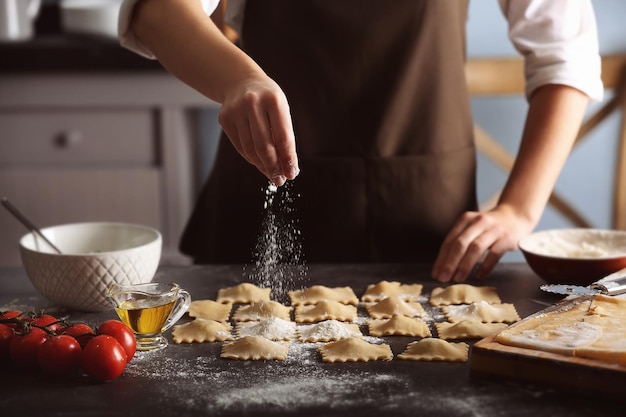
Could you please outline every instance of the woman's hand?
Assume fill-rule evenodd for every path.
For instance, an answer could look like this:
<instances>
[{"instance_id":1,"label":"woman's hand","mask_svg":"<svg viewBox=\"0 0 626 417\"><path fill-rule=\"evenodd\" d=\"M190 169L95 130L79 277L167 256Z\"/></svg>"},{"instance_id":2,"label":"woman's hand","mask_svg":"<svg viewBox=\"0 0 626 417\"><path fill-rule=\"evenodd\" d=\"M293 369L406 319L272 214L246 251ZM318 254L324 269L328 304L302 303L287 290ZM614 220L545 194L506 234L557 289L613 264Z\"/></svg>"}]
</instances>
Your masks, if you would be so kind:
<instances>
[{"instance_id":1,"label":"woman's hand","mask_svg":"<svg viewBox=\"0 0 626 417\"><path fill-rule=\"evenodd\" d=\"M298 175L299 171L294 135L289 107L285 95L276 83L269 78L255 79L241 83L226 96L219 115L219 122L235 148L248 162L252 164L269 179L278 186L283 185L287 179L293 179Z\"/></svg>"},{"instance_id":2,"label":"woman's hand","mask_svg":"<svg viewBox=\"0 0 626 417\"><path fill-rule=\"evenodd\" d=\"M433 278L441 282L462 282L467 279L478 263L474 276L478 278L482 278L492 271L495 266L506 252L517 248L517 242L523 237L532 231L534 224L522 216L518 216L512 208L500 205L486 213L476 212L467 212L459 219L445 238L432 271Z\"/></svg>"}]
</instances>

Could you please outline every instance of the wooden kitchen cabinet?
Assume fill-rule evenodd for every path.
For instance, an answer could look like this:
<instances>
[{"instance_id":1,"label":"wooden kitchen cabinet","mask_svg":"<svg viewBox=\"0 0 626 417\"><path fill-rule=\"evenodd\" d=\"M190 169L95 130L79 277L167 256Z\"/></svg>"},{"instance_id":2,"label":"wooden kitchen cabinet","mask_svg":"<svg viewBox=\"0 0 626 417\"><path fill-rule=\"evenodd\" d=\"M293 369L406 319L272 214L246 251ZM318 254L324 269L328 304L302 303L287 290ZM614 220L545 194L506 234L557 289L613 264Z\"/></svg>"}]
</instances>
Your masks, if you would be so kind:
<instances>
[{"instance_id":1,"label":"wooden kitchen cabinet","mask_svg":"<svg viewBox=\"0 0 626 417\"><path fill-rule=\"evenodd\" d=\"M187 263L177 249L179 239L190 213L197 188L199 167L195 157L198 140L198 120L199 110L217 105L163 71L123 72L111 73L20 73L0 74L0 195L5 196L39 227L82 221L114 221L138 223L157 228L164 236L162 263ZM0 266L20 265L18 241L28 231L5 210L0 210Z\"/></svg>"}]
</instances>

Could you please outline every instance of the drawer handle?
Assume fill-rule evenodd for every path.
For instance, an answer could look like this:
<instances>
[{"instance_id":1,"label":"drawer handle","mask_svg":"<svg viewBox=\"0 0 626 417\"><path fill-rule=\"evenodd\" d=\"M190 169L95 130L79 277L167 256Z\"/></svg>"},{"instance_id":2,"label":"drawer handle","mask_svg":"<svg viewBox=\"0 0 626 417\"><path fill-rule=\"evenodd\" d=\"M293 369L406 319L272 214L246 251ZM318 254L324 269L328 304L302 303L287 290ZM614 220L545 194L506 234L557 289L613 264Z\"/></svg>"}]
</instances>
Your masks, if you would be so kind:
<instances>
[{"instance_id":1,"label":"drawer handle","mask_svg":"<svg viewBox=\"0 0 626 417\"><path fill-rule=\"evenodd\" d=\"M81 143L84 139L83 133L79 130L72 129L61 133L57 137L55 141L57 146L61 148L68 148L76 146Z\"/></svg>"}]
</instances>

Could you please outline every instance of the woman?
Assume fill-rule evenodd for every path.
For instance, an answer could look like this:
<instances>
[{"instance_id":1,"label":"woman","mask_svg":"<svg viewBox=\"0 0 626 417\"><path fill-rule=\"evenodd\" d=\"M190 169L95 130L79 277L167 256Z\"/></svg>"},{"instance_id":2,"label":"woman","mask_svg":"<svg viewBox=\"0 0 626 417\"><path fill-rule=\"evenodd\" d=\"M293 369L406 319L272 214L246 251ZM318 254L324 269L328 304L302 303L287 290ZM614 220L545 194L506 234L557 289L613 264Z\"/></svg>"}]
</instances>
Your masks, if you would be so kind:
<instances>
[{"instance_id":1,"label":"woman","mask_svg":"<svg viewBox=\"0 0 626 417\"><path fill-rule=\"evenodd\" d=\"M516 242L536 226L575 138L589 99L601 98L600 64L593 11L589 0L500 0L500 5L509 23L512 42L525 57L529 110L516 162L496 208L478 213L475 192L475 157L469 101L464 80L466 1L398 0L391 3L380 0L262 0L230 2L225 16L239 36L241 49L233 44L208 17L217 5L215 1L126 0L121 14L120 32L123 45L147 56L159 59L166 69L208 97L222 104L219 119L226 135L221 141L215 166L183 237L181 248L198 262L247 262L262 217L263 187L268 179L280 186L293 179L291 193L299 195L294 204L304 239L304 253L309 262L433 262L433 277L442 282L464 282L478 263L475 273L479 278L490 272L505 252L516 248Z\"/></svg>"}]
</instances>

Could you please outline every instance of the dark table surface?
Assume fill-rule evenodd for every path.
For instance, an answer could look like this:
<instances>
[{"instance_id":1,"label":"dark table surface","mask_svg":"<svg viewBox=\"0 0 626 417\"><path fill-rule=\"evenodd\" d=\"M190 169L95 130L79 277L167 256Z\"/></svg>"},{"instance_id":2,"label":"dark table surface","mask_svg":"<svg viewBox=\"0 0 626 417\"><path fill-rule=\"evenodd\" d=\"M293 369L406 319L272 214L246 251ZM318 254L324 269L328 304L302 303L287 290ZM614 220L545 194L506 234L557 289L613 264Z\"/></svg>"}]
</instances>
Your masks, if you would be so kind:
<instances>
[{"instance_id":1,"label":"dark table surface","mask_svg":"<svg viewBox=\"0 0 626 417\"><path fill-rule=\"evenodd\" d=\"M270 415L372 415L487 416L624 416L624 405L571 392L563 392L550 387L533 386L515 381L479 378L470 374L468 363L422 362L400 361L333 364L323 363L314 345L292 342L288 359L284 361L241 361L220 359L221 343L172 344L171 330L166 333L171 345L157 352L138 352L121 377L108 383L93 383L84 375L63 379L15 370L0 371L0 416L131 416ZM320 284L330 286L351 286L359 297L366 286L384 279L424 283L424 295L439 285L428 277L428 267L421 265L308 265L306 276L290 284L294 288ZM542 281L524 264L501 264L489 278L478 285L495 285L503 301L513 303L523 318L560 300L538 289ZM0 268L0 310L13 309L23 310L42 309L62 315L68 313L70 321L83 321L93 325L116 316L113 310L97 313L68 312L52 305L35 291L22 268ZM154 280L176 282L189 291L194 299L215 299L219 288L235 285L246 280L243 265L226 266L183 266L161 267ZM384 338L397 356L412 338L394 336Z\"/></svg>"}]
</instances>

